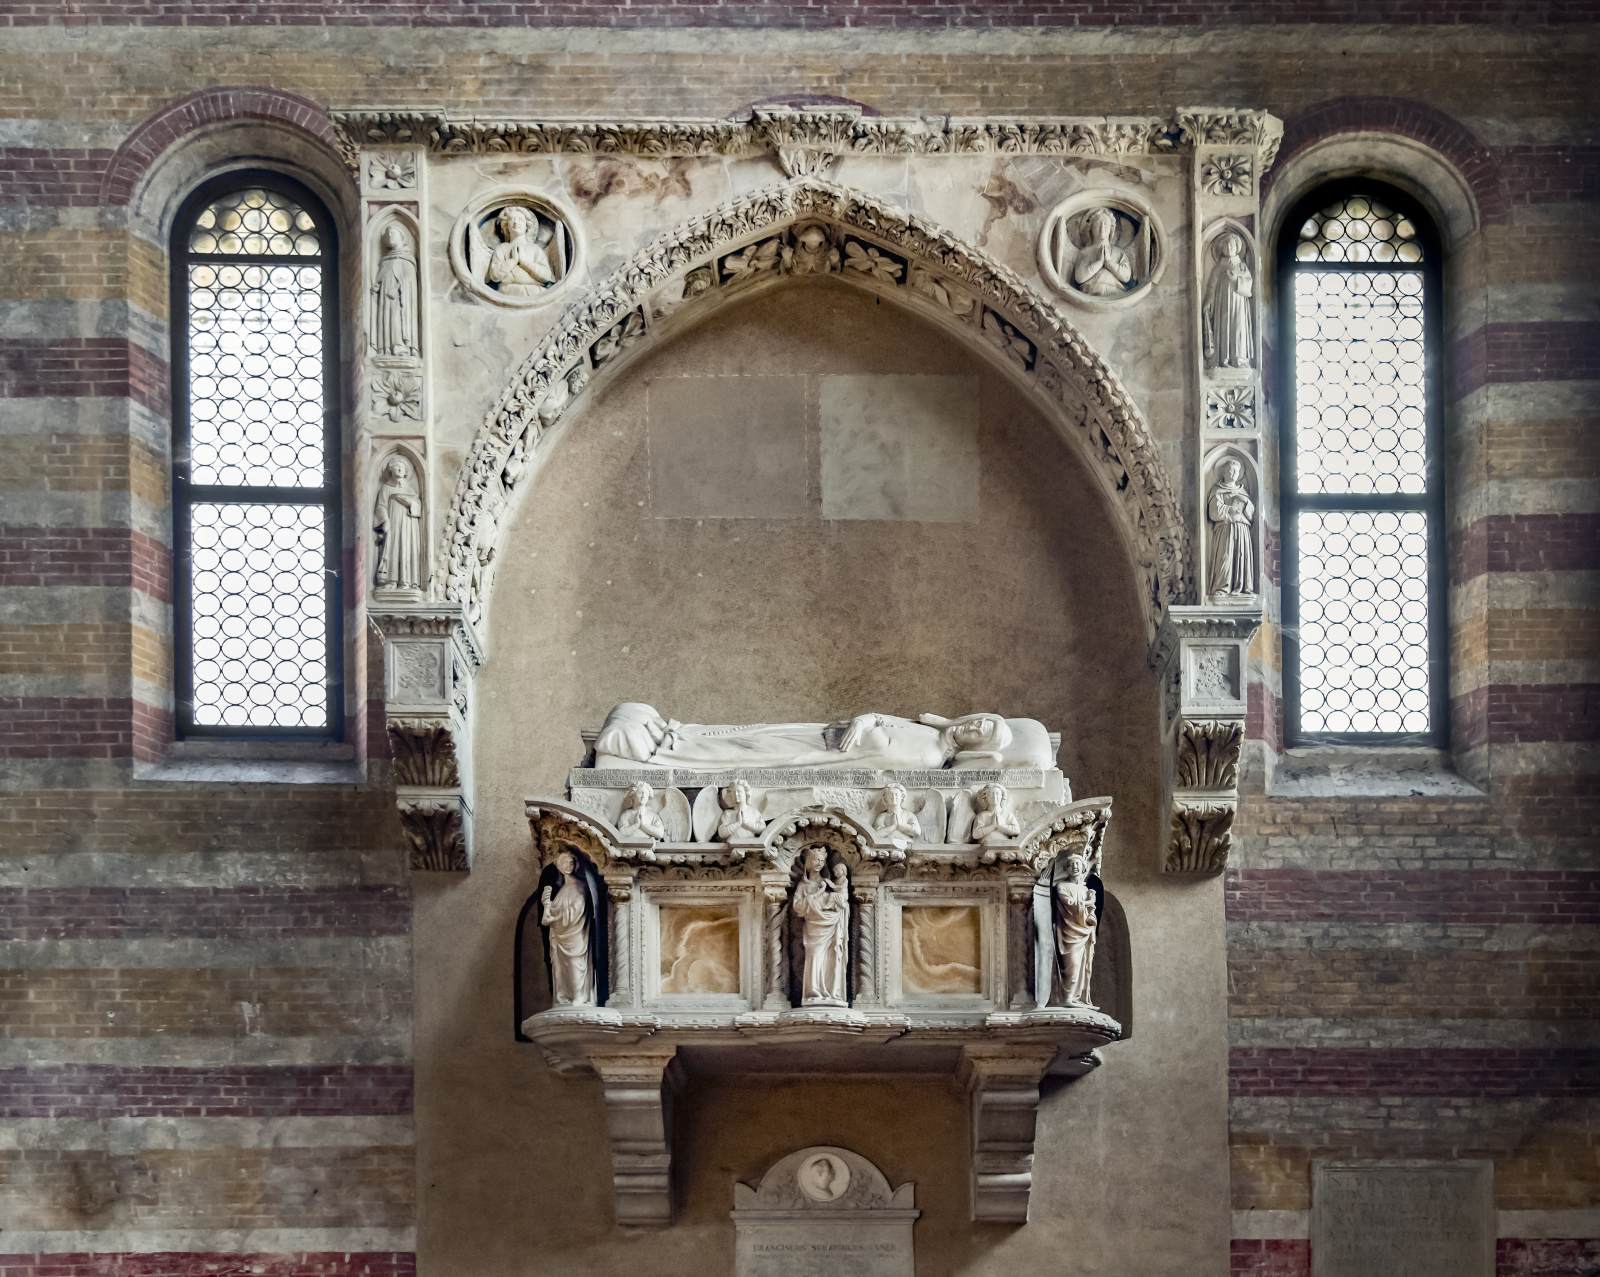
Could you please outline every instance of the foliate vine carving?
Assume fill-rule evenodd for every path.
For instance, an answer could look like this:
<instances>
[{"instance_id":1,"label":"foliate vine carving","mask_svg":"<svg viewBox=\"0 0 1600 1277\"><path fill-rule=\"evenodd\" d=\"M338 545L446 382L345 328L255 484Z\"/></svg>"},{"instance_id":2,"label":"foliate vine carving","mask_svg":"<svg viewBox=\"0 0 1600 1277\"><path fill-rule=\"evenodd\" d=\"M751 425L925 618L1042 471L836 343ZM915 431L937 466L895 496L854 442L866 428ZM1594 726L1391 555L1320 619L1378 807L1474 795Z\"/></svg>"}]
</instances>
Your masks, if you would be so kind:
<instances>
[{"instance_id":1,"label":"foliate vine carving","mask_svg":"<svg viewBox=\"0 0 1600 1277\"><path fill-rule=\"evenodd\" d=\"M599 121L526 121L453 116L437 107L392 111L344 110L331 112L345 155L354 156L362 147L423 146L441 154L630 154L651 157L777 155L785 166L826 165L841 155L976 154L1121 155L1169 153L1198 145L1251 146L1265 156L1275 154L1282 126L1266 112L1189 108L1174 115L1032 119L930 117L908 118L869 116L852 107L804 108L759 106L743 119ZM820 170L789 173L793 177L816 176Z\"/></svg>"},{"instance_id":2,"label":"foliate vine carving","mask_svg":"<svg viewBox=\"0 0 1600 1277\"><path fill-rule=\"evenodd\" d=\"M432 719L388 718L386 726L393 762L394 782L399 785L447 788L461 785L454 732L450 725Z\"/></svg>"},{"instance_id":3,"label":"foliate vine carving","mask_svg":"<svg viewBox=\"0 0 1600 1277\"><path fill-rule=\"evenodd\" d=\"M1110 800L1094 800L1095 805L1074 804L1044 826L1029 833L1018 849L990 848L979 854L984 863L1015 864L1025 865L1034 872L1040 872L1063 854L1078 854L1087 857L1093 873L1100 873L1105 832L1111 813Z\"/></svg>"},{"instance_id":4,"label":"foliate vine carving","mask_svg":"<svg viewBox=\"0 0 1600 1277\"><path fill-rule=\"evenodd\" d=\"M402 799L399 804L401 825L410 849L410 868L415 871L465 872L469 869L464 811L458 799Z\"/></svg>"},{"instance_id":5,"label":"foliate vine carving","mask_svg":"<svg viewBox=\"0 0 1600 1277\"><path fill-rule=\"evenodd\" d=\"M568 372L576 365L599 368L645 340L650 323L646 303L668 280L701 280L692 297L685 286L683 308L758 276L778 276L797 223L836 226L844 247L840 275L878 293L896 294L959 322L971 298L981 298L990 334L1039 393L1077 411L1083 442L1110 467L1108 477L1138 551L1152 635L1166 606L1190 595L1188 534L1174 488L1139 412L1117 378L1074 328L1015 274L923 220L871 197L823 182L803 179L759 190L662 236L562 315L540 349L525 362L477 432L446 515L435 583L440 594L465 604L468 617L481 615L491 574L488 570L510 495L502 479L515 446L538 447L541 410L550 396L576 397Z\"/></svg>"},{"instance_id":6,"label":"foliate vine carving","mask_svg":"<svg viewBox=\"0 0 1600 1277\"><path fill-rule=\"evenodd\" d=\"M1180 788L1211 791L1236 790L1238 783L1238 768L1244 736L1244 724L1238 720L1184 720L1180 727L1177 758L1177 784Z\"/></svg>"},{"instance_id":7,"label":"foliate vine carving","mask_svg":"<svg viewBox=\"0 0 1600 1277\"><path fill-rule=\"evenodd\" d=\"M1233 805L1216 803L1198 804L1179 803L1173 807L1168 854L1164 870L1171 873L1217 874L1225 870L1230 850L1235 809Z\"/></svg>"},{"instance_id":8,"label":"foliate vine carving","mask_svg":"<svg viewBox=\"0 0 1600 1277\"><path fill-rule=\"evenodd\" d=\"M540 864L551 863L562 849L575 847L582 851L603 870L608 864L633 859L648 860L653 858L647 850L630 854L615 846L598 826L572 814L550 810L541 810L529 816L530 828Z\"/></svg>"}]
</instances>

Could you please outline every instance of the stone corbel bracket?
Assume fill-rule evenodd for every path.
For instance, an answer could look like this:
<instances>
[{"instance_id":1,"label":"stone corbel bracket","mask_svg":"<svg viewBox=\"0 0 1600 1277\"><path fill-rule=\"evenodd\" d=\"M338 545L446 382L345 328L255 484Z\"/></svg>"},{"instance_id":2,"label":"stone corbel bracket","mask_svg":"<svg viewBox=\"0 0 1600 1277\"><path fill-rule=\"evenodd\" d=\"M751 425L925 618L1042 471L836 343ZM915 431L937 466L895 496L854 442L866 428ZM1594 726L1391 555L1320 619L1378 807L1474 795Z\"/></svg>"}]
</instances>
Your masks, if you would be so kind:
<instances>
[{"instance_id":1,"label":"stone corbel bracket","mask_svg":"<svg viewBox=\"0 0 1600 1277\"><path fill-rule=\"evenodd\" d=\"M1161 671L1168 691L1167 710L1173 747L1173 794L1164 870L1170 874L1211 876L1225 871L1232 844L1232 829L1238 804L1240 763L1245 736L1247 659L1249 644L1260 621L1259 614L1194 607L1173 607L1162 643Z\"/></svg>"},{"instance_id":2,"label":"stone corbel bracket","mask_svg":"<svg viewBox=\"0 0 1600 1277\"><path fill-rule=\"evenodd\" d=\"M470 868L472 845L472 781L470 720L473 677L483 658L482 646L458 604L392 603L368 612L384 638L386 731L402 829L409 845L412 870L462 872Z\"/></svg>"}]
</instances>

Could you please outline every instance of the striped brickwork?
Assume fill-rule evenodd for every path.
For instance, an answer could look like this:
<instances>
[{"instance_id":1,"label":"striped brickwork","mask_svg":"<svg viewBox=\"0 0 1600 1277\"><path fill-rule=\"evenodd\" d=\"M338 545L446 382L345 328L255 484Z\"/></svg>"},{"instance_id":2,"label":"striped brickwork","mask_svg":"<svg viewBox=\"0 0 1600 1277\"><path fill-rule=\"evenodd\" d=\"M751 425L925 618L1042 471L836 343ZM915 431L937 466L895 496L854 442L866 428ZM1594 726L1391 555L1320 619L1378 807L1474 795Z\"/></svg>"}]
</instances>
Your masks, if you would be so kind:
<instances>
[{"instance_id":1,"label":"striped brickwork","mask_svg":"<svg viewBox=\"0 0 1600 1277\"><path fill-rule=\"evenodd\" d=\"M715 116L786 95L835 95L893 113L1120 113L1237 100L1288 120L1285 151L1354 128L1391 132L1427 144L1466 177L1483 219L1449 267L1453 696L1459 763L1487 796L1371 799L1246 796L1229 881L1234 1274L1307 1277L1310 1163L1328 1155L1490 1156L1496 1163L1503 1277L1597 1274L1600 915L1589 830L1600 825L1595 764L1600 335L1590 293L1600 258L1600 149L1593 144L1593 6L1570 2L1093 5L1022 0L993 5L389 4L87 2L63 6L20 0L0 15L0 653L0 1277L413 1277L415 1237L409 904L389 798L374 788L135 780L132 763L159 761L171 727L165 247L129 220L128 199L168 147L227 120L272 118L321 145L327 106L435 103L492 116ZM1282 741L1275 628L1260 639L1248 721L1254 741ZM352 625L351 733L358 758L380 710L375 654ZM1276 529L1267 529L1266 580L1278 581Z\"/></svg>"}]
</instances>

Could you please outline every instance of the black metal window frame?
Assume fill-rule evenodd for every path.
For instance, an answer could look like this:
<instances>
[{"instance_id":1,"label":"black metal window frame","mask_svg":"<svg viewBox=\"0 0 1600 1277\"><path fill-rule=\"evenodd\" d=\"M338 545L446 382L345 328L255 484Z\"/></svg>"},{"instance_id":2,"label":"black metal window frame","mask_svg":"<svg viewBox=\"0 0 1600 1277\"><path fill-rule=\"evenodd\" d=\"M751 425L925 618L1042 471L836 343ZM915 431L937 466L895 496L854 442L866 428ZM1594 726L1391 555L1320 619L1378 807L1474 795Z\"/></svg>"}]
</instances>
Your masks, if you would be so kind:
<instances>
[{"instance_id":1,"label":"black metal window frame","mask_svg":"<svg viewBox=\"0 0 1600 1277\"><path fill-rule=\"evenodd\" d=\"M173 462L173 583L175 726L178 738L342 740L344 733L344 653L342 579L342 435L340 421L339 294L339 250L337 228L323 201L305 185L278 171L240 168L203 181L181 204L170 236L171 378ZM193 606L191 521L195 504L208 504L320 506L324 523L326 727L197 724L194 720ZM323 441L322 483L319 487L197 484L192 481L189 334L191 306L189 269L194 264L320 267L321 278ZM253 189L272 191L297 203L315 223L319 247L318 255L193 253L189 241L199 215L222 195Z\"/></svg>"},{"instance_id":2,"label":"black metal window frame","mask_svg":"<svg viewBox=\"0 0 1600 1277\"><path fill-rule=\"evenodd\" d=\"M1285 745L1348 744L1384 745L1415 744L1445 747L1449 740L1449 634L1443 439L1444 348L1442 319L1443 249L1433 219L1414 197L1385 182L1354 177L1322 184L1295 202L1280 226L1277 248L1280 432L1281 607L1283 638L1283 697ZM1428 603L1429 732L1307 733L1300 729L1299 558L1299 515L1306 511L1353 512L1421 512L1427 525ZM1424 493L1300 493L1298 475L1295 273L1300 272L1395 272L1421 269L1423 279L1425 489ZM1295 256L1301 229L1308 219L1338 200L1360 195L1375 197L1411 221L1424 257L1420 263L1301 261Z\"/></svg>"}]
</instances>

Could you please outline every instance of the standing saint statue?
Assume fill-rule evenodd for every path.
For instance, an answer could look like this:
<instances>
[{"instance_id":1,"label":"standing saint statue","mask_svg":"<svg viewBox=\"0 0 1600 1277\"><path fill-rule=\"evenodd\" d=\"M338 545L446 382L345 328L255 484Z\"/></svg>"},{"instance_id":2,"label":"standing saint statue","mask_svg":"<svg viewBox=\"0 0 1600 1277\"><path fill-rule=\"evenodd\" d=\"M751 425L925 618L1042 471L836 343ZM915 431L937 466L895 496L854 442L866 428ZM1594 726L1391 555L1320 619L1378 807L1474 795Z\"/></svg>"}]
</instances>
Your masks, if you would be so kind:
<instances>
[{"instance_id":1,"label":"standing saint statue","mask_svg":"<svg viewBox=\"0 0 1600 1277\"><path fill-rule=\"evenodd\" d=\"M421 588L422 500L411 464L404 456L396 454L389 457L383 469L374 506L373 527L377 542L376 587L380 589L414 590Z\"/></svg>"},{"instance_id":2,"label":"standing saint statue","mask_svg":"<svg viewBox=\"0 0 1600 1277\"><path fill-rule=\"evenodd\" d=\"M419 354L418 327L418 274L414 246L406 229L397 223L392 223L384 230L380 244L380 256L371 288L372 300L372 320L371 341L374 352L379 356L412 358Z\"/></svg>"},{"instance_id":3,"label":"standing saint statue","mask_svg":"<svg viewBox=\"0 0 1600 1277\"><path fill-rule=\"evenodd\" d=\"M1117 222L1115 214L1108 208L1096 208L1087 215L1085 222L1090 242L1080 251L1073 265L1072 282L1083 292L1100 297L1116 297L1124 294L1133 277L1133 266L1128 252L1116 244Z\"/></svg>"},{"instance_id":4,"label":"standing saint statue","mask_svg":"<svg viewBox=\"0 0 1600 1277\"><path fill-rule=\"evenodd\" d=\"M564 849L545 868L538 883L539 917L554 1006L601 1006L606 996L603 951L604 890L593 864L573 850Z\"/></svg>"},{"instance_id":5,"label":"standing saint statue","mask_svg":"<svg viewBox=\"0 0 1600 1277\"><path fill-rule=\"evenodd\" d=\"M1243 465L1238 459L1229 458L1222 463L1218 480L1209 493L1207 505L1210 534L1207 585L1211 599L1251 598L1256 594L1255 555L1253 525L1255 510L1254 502L1243 483Z\"/></svg>"},{"instance_id":6,"label":"standing saint statue","mask_svg":"<svg viewBox=\"0 0 1600 1277\"><path fill-rule=\"evenodd\" d=\"M847 869L843 863L836 863L828 873L828 850L814 845L803 852L802 875L794 890L791 908L795 916L802 920L802 1006L847 1006L847 974L850 901Z\"/></svg>"},{"instance_id":7,"label":"standing saint statue","mask_svg":"<svg viewBox=\"0 0 1600 1277\"><path fill-rule=\"evenodd\" d=\"M1216 258L1206 285L1202 308L1204 350L1209 368L1247 368L1253 365L1254 343L1253 305L1254 281L1241 235L1230 231L1220 237Z\"/></svg>"},{"instance_id":8,"label":"standing saint statue","mask_svg":"<svg viewBox=\"0 0 1600 1277\"><path fill-rule=\"evenodd\" d=\"M1090 988L1098 914L1096 895L1088 881L1089 863L1085 857L1074 854L1065 858L1066 877L1056 883L1054 890L1055 918L1055 934L1061 1002L1065 1006L1091 1006Z\"/></svg>"}]
</instances>

